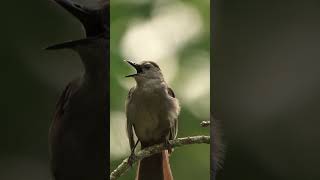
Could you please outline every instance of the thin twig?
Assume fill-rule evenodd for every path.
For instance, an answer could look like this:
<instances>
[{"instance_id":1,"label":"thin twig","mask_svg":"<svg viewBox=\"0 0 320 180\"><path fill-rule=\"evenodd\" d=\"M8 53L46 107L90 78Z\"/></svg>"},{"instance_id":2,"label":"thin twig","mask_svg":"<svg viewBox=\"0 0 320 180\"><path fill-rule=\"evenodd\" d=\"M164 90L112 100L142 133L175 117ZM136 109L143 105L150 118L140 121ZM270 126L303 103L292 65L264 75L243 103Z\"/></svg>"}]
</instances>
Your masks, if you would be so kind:
<instances>
[{"instance_id":1,"label":"thin twig","mask_svg":"<svg viewBox=\"0 0 320 180\"><path fill-rule=\"evenodd\" d=\"M171 140L170 143L173 148L181 147L181 146L193 144L200 144L204 143L206 144L210 144L210 136L204 136L200 135L202 136L196 136L179 138L174 140ZM167 148L163 144L159 144L144 149L139 151L140 152L135 153L135 157L133 159L132 164L136 163L136 162L157 153L159 153ZM128 162L128 158L127 158L123 160L123 161L110 175L110 180L115 180L119 178L121 176L131 167Z\"/></svg>"}]
</instances>

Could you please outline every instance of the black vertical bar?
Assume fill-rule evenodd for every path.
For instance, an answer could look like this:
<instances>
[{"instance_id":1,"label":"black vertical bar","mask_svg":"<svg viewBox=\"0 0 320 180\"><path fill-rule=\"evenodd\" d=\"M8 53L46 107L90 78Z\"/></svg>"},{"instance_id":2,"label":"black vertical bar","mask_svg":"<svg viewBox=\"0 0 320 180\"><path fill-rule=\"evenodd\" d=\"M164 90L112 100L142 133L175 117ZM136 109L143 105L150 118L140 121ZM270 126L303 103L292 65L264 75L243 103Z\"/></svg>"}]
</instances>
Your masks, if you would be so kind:
<instances>
[{"instance_id":1,"label":"black vertical bar","mask_svg":"<svg viewBox=\"0 0 320 180\"><path fill-rule=\"evenodd\" d=\"M107 83L106 81L108 91L106 95L106 99L105 100L107 103L106 115L105 128L105 145L105 169L105 175L104 179L106 180L109 179L110 165L109 167L110 157L110 136L109 138L110 132L110 12L110 0L103 0L102 4L104 8L103 9L102 11L103 15L103 24L105 31L105 36L107 39L106 43L105 56L106 61L107 75L106 73L107 79L106 77Z\"/></svg>"},{"instance_id":2,"label":"black vertical bar","mask_svg":"<svg viewBox=\"0 0 320 180\"><path fill-rule=\"evenodd\" d=\"M212 114L213 110L213 87L214 89L213 82L213 74L212 69L213 71L214 51L215 44L214 42L216 33L215 32L215 26L216 4L216 0L212 0L210 4L210 20L211 22L210 27L211 37L210 35L211 40L210 47L210 95L211 99L210 106L211 111L210 126L210 134L211 138L210 149L210 178L211 180L215 180L216 174L216 164L214 156L215 149L214 148L214 137L215 133Z\"/></svg>"}]
</instances>

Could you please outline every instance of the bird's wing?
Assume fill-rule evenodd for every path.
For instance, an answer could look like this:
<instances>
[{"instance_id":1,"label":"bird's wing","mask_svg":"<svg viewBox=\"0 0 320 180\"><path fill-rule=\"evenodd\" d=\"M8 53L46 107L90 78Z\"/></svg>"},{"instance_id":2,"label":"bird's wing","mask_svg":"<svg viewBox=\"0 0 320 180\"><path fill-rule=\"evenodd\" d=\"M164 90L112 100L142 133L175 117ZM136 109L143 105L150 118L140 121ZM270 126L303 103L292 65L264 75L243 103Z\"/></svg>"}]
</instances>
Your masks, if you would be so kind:
<instances>
[{"instance_id":1,"label":"bird's wing","mask_svg":"<svg viewBox=\"0 0 320 180\"><path fill-rule=\"evenodd\" d=\"M74 92L75 88L74 89L75 83L76 82L72 81L66 87L62 93L58 101L56 106L56 110L55 119L59 118L63 115L65 110L67 107L69 103L70 98Z\"/></svg>"},{"instance_id":2,"label":"bird's wing","mask_svg":"<svg viewBox=\"0 0 320 180\"><path fill-rule=\"evenodd\" d=\"M74 94L77 89L78 85L76 81L71 81L66 87L60 96L60 97L56 105L56 109L53 120L52 119L51 125L49 131L49 146L50 161L53 173L54 172L56 172L58 167L57 162L62 160L57 156L57 152L58 154L57 148L59 148L60 138L63 132L66 127L66 122L64 121L66 117L67 116L66 111L69 107L70 97Z\"/></svg>"},{"instance_id":3,"label":"bird's wing","mask_svg":"<svg viewBox=\"0 0 320 180\"><path fill-rule=\"evenodd\" d=\"M174 125L170 128L170 132L169 139L172 140L176 138L177 137L178 129L178 119L176 119L178 118L174 119ZM173 90L169 87L168 88L168 94L173 98L175 98L175 95Z\"/></svg>"},{"instance_id":4,"label":"bird's wing","mask_svg":"<svg viewBox=\"0 0 320 180\"><path fill-rule=\"evenodd\" d=\"M169 87L168 88L168 93L171 97L175 98L175 95L173 90Z\"/></svg>"},{"instance_id":5,"label":"bird's wing","mask_svg":"<svg viewBox=\"0 0 320 180\"><path fill-rule=\"evenodd\" d=\"M127 133L130 145L130 149L132 150L133 149L135 144L134 141L133 129L133 125L130 120L129 118L130 118L127 113L128 105L129 105L131 101L132 95L135 89L135 87L134 87L132 88L131 88L127 97L126 104L126 108L127 124Z\"/></svg>"},{"instance_id":6,"label":"bird's wing","mask_svg":"<svg viewBox=\"0 0 320 180\"><path fill-rule=\"evenodd\" d=\"M78 85L78 80L74 80L68 84L62 93L56 105L56 109L54 117L49 131L50 141L54 140L55 136L59 134L57 131L62 128L58 128L61 126L62 126L63 120L62 120L65 115L65 110L68 108L69 104L70 98L74 93L77 89ZM53 141L52 143L54 143Z\"/></svg>"}]
</instances>

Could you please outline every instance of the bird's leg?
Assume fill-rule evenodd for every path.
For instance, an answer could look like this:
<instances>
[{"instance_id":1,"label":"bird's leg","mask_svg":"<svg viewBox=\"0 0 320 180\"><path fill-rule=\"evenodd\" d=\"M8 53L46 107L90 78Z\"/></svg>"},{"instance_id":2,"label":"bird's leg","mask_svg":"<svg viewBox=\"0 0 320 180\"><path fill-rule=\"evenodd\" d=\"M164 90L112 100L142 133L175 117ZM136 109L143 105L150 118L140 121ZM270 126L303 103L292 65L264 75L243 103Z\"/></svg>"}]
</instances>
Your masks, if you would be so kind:
<instances>
[{"instance_id":1,"label":"bird's leg","mask_svg":"<svg viewBox=\"0 0 320 180\"><path fill-rule=\"evenodd\" d=\"M137 146L139 142L139 141L138 139L134 146L131 150L131 153L128 159L128 163L131 167L133 163L135 158L135 149Z\"/></svg>"},{"instance_id":2,"label":"bird's leg","mask_svg":"<svg viewBox=\"0 0 320 180\"><path fill-rule=\"evenodd\" d=\"M168 138L166 138L164 142L164 147L167 149L169 154L171 154L173 151L172 145Z\"/></svg>"}]
</instances>

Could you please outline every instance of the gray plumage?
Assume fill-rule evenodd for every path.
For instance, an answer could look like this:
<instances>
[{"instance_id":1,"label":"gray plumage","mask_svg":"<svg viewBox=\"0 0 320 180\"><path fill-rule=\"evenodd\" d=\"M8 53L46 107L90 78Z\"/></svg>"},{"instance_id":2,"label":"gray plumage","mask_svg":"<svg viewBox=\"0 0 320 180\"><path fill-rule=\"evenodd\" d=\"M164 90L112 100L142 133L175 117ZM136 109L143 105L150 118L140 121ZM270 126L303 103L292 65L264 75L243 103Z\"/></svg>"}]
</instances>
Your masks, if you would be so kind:
<instances>
[{"instance_id":1,"label":"gray plumage","mask_svg":"<svg viewBox=\"0 0 320 180\"><path fill-rule=\"evenodd\" d=\"M180 109L179 104L171 88L169 88L162 75L160 69L152 65L147 61L142 63L142 65L150 64L152 67L146 71L150 71L150 74L139 75L135 76L137 82L136 86L130 89L126 103L127 129L131 148L133 148L134 143L133 136L133 128L135 133L143 146L145 141L147 145L153 142L153 144L163 142L164 138L171 140L176 138L177 134L178 116Z\"/></svg>"},{"instance_id":2,"label":"gray plumage","mask_svg":"<svg viewBox=\"0 0 320 180\"><path fill-rule=\"evenodd\" d=\"M165 81L158 65L153 62L147 61L138 64L128 62L136 68L138 74L130 75L128 77L133 77L137 85L130 90L126 103L127 129L128 136L131 149L133 149L135 144L133 134L134 131L143 148L156 144L165 143L176 138L178 130L178 116L180 111L180 107L178 101L175 96L172 89L168 87L167 83ZM162 169L150 168L151 164L154 164L162 160L161 154L159 157L153 156L155 161L151 161L152 157L142 160L140 164L140 172L138 172L140 176L139 180L144 179L152 179L156 180L160 179L163 180L163 174L161 174ZM149 165L143 165L147 160ZM148 169L142 172L143 167ZM158 168L162 167L161 161ZM160 175L155 174L160 172ZM151 178L148 174L152 175ZM141 174L145 172L145 175Z\"/></svg>"}]
</instances>

